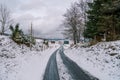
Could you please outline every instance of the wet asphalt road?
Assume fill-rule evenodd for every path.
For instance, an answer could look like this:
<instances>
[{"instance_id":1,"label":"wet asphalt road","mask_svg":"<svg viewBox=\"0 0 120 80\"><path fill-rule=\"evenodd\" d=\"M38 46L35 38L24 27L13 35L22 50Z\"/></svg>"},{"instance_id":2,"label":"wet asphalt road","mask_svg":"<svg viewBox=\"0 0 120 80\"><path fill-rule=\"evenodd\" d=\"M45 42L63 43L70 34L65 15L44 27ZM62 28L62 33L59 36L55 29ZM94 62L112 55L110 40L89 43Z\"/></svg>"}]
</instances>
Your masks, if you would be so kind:
<instances>
[{"instance_id":1,"label":"wet asphalt road","mask_svg":"<svg viewBox=\"0 0 120 80\"><path fill-rule=\"evenodd\" d=\"M58 50L56 50L51 56L48 62L45 72L43 80L60 80L58 72L57 64L56 59L56 54Z\"/></svg>"},{"instance_id":2,"label":"wet asphalt road","mask_svg":"<svg viewBox=\"0 0 120 80\"><path fill-rule=\"evenodd\" d=\"M81 69L77 64L67 57L64 53L63 49L62 47L59 51L60 54L63 61L63 64L68 68L69 72L69 73L72 77L74 80L98 80L98 79L92 76L91 76L85 72L83 72L85 71Z\"/></svg>"},{"instance_id":3,"label":"wet asphalt road","mask_svg":"<svg viewBox=\"0 0 120 80\"><path fill-rule=\"evenodd\" d=\"M57 51L59 51L59 55L60 54L63 61L63 63L69 71L69 73L74 80L100 80L94 77L89 75L85 72L74 62L65 55L62 47L60 48L54 52L51 56L47 65L43 80L60 80L59 76L58 71L57 65L56 58Z\"/></svg>"}]
</instances>

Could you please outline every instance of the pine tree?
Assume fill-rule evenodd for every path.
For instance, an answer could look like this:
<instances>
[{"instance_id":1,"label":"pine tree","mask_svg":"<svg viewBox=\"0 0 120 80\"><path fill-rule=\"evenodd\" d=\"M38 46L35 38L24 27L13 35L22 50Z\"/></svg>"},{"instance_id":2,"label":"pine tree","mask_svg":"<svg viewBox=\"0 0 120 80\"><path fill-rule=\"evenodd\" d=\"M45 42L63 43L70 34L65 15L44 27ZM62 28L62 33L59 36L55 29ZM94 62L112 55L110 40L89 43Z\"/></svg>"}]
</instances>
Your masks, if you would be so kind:
<instances>
[{"instance_id":1,"label":"pine tree","mask_svg":"<svg viewBox=\"0 0 120 80\"><path fill-rule=\"evenodd\" d=\"M22 37L22 32L23 34L22 30L19 29L19 24L16 24L15 29L11 24L10 29L12 31L12 35L11 36L13 40L17 42L17 41L20 42L20 38ZM18 41L18 39L19 39L19 40Z\"/></svg>"},{"instance_id":2,"label":"pine tree","mask_svg":"<svg viewBox=\"0 0 120 80\"><path fill-rule=\"evenodd\" d=\"M119 35L120 28L119 27L120 23L118 22L120 22L119 18L120 14L119 16L120 6L119 8L120 1L118 0L113 0L115 1L111 0L105 0L103 5L101 9L101 13L102 11L101 15L102 13L101 20L99 20L99 25L101 22L102 26L100 26L100 28L103 27L104 31L105 32L107 36L107 40L109 41L112 40L116 40L118 35Z\"/></svg>"},{"instance_id":3,"label":"pine tree","mask_svg":"<svg viewBox=\"0 0 120 80\"><path fill-rule=\"evenodd\" d=\"M120 1L118 0L94 0L94 2L92 3L88 3L88 4L90 8L91 9L87 12L88 14L88 21L86 25L87 25L87 27L84 34L86 37L91 38L95 40L96 38L99 42L102 38L105 38L106 36L106 40L109 41L118 39L118 38L120 35L120 18L119 20L120 16Z\"/></svg>"},{"instance_id":4,"label":"pine tree","mask_svg":"<svg viewBox=\"0 0 120 80\"><path fill-rule=\"evenodd\" d=\"M95 41L98 34L99 36L98 28L98 24L97 24L99 20L99 15L100 17L101 13L100 9L102 5L102 1L100 0L94 0L94 2L92 3L88 3L89 8L90 8L87 12L88 16L88 20L86 24L86 29L84 33L85 37L94 39Z\"/></svg>"}]
</instances>

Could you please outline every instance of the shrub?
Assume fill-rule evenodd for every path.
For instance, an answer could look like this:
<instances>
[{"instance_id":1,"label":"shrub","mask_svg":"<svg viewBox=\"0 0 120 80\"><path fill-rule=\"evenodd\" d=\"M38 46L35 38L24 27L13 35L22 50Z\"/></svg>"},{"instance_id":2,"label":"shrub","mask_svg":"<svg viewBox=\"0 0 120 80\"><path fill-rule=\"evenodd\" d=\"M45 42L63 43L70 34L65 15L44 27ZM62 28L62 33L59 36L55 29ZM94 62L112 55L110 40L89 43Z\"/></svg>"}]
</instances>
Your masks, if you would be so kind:
<instances>
[{"instance_id":1,"label":"shrub","mask_svg":"<svg viewBox=\"0 0 120 80\"><path fill-rule=\"evenodd\" d=\"M34 37L26 35L25 36L23 32L20 28L19 30L19 24L16 24L14 28L11 24L10 29L12 33L11 37L13 40L14 41L19 44L24 44L28 46L30 46L30 44L35 44L35 40Z\"/></svg>"}]
</instances>

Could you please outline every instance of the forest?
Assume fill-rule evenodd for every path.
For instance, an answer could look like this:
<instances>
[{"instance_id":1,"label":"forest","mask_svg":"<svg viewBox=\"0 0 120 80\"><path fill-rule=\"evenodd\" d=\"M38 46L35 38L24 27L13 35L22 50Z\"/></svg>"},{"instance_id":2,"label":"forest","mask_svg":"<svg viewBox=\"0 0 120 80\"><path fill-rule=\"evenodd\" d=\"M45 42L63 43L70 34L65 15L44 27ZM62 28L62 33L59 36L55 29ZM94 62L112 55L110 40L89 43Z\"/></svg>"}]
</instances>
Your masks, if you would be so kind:
<instances>
[{"instance_id":1,"label":"forest","mask_svg":"<svg viewBox=\"0 0 120 80\"><path fill-rule=\"evenodd\" d=\"M80 41L81 37L84 37L84 39L88 39L94 41L94 42L107 41L112 41L120 39L120 0L100 0L86 1L81 0L78 2L73 3L69 9L67 11L65 15L64 14L65 19L63 23L65 27L65 30L64 35L68 38L70 38L74 40L74 44L78 43Z\"/></svg>"}]
</instances>

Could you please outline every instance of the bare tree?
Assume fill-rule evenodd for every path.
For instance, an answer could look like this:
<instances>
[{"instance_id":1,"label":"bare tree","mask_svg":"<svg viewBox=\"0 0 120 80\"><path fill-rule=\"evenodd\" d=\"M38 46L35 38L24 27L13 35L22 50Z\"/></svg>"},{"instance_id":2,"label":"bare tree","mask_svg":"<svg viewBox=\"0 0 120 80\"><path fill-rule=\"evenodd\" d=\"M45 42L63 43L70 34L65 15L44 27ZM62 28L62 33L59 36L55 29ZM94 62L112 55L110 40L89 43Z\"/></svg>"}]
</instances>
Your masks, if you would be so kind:
<instances>
[{"instance_id":1,"label":"bare tree","mask_svg":"<svg viewBox=\"0 0 120 80\"><path fill-rule=\"evenodd\" d=\"M80 10L78 6L77 6L75 2L73 5L72 3L70 10L69 8L64 16L65 18L64 22L65 30L64 34L68 37L73 39L74 43L75 44L80 41L80 37L82 28L82 24L81 20L82 22Z\"/></svg>"},{"instance_id":2,"label":"bare tree","mask_svg":"<svg viewBox=\"0 0 120 80\"><path fill-rule=\"evenodd\" d=\"M92 3L94 1L92 0L78 0L80 1L76 4L79 8L81 15L81 17L82 21L81 21L83 26L82 31L83 36L82 34L83 37L85 35L83 34L86 28L86 21L88 20L87 17L87 12L90 8L89 9L88 3ZM84 40L85 42L85 37Z\"/></svg>"},{"instance_id":3,"label":"bare tree","mask_svg":"<svg viewBox=\"0 0 120 80\"><path fill-rule=\"evenodd\" d=\"M0 25L1 29L0 34L3 35L6 30L10 28L7 27L9 27L12 21L10 12L8 8L4 5L1 4L0 7Z\"/></svg>"}]
</instances>

